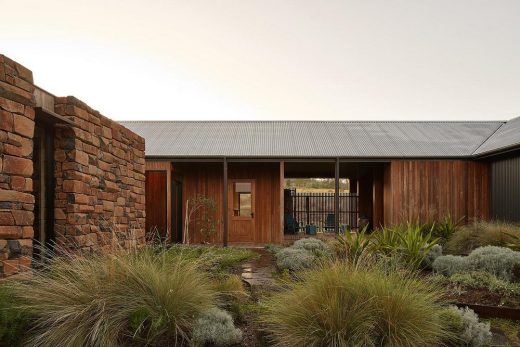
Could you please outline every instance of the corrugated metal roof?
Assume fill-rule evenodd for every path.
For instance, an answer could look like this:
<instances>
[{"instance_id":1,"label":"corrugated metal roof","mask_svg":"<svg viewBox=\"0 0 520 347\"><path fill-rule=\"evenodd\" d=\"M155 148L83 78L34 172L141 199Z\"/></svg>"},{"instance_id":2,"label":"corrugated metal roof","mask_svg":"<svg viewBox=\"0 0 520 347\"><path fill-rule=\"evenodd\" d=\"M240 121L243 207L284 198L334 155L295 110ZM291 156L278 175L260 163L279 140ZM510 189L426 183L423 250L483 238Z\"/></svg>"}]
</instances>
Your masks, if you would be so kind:
<instances>
[{"instance_id":1,"label":"corrugated metal roof","mask_svg":"<svg viewBox=\"0 0 520 347\"><path fill-rule=\"evenodd\" d=\"M504 122L335 122L267 121L236 122L230 121L212 122L168 121L129 121L121 123L146 139L146 156L181 157L263 157L268 158L279 157L304 158L313 157L374 158L405 157L462 157L471 156L477 148L501 126Z\"/></svg>"},{"instance_id":2,"label":"corrugated metal roof","mask_svg":"<svg viewBox=\"0 0 520 347\"><path fill-rule=\"evenodd\" d=\"M475 151L474 155L482 155L487 154L498 151L506 150L512 147L520 146L520 116L505 123L495 132Z\"/></svg>"}]
</instances>

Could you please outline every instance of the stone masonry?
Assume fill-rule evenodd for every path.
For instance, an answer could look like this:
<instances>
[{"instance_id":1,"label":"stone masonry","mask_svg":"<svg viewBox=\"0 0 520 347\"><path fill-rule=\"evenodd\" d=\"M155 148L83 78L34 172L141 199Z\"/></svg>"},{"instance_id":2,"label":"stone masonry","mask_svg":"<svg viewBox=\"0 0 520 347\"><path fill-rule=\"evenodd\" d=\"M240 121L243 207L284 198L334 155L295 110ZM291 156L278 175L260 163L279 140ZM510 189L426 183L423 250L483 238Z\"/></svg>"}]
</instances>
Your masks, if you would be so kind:
<instances>
[{"instance_id":1,"label":"stone masonry","mask_svg":"<svg viewBox=\"0 0 520 347\"><path fill-rule=\"evenodd\" d=\"M32 184L33 164L32 159L35 118L33 93L34 89L32 72L1 54L0 57L0 277L13 274L30 265L30 256L32 252L34 209L35 198L32 194Z\"/></svg>"},{"instance_id":2,"label":"stone masonry","mask_svg":"<svg viewBox=\"0 0 520 347\"><path fill-rule=\"evenodd\" d=\"M136 240L140 243L144 242L145 208L145 197L144 192L145 184L144 139L117 123L105 117L74 97L56 98L55 112L72 120L77 126L57 129L55 140L55 175L56 179L55 222L56 241L68 248L77 248L87 252L98 248L111 246L114 237L128 246Z\"/></svg>"},{"instance_id":3,"label":"stone masonry","mask_svg":"<svg viewBox=\"0 0 520 347\"><path fill-rule=\"evenodd\" d=\"M69 250L85 253L102 250L117 243L126 247L144 244L145 205L144 185L145 187L144 139L117 123L105 117L74 97L61 97L54 100L55 107L54 112L73 121L74 125L55 126L54 151L55 166L54 227L56 243ZM35 110L34 84L31 70L0 54L0 278L22 272L30 266L33 246L35 197L33 193L33 141L35 125L39 117Z\"/></svg>"}]
</instances>

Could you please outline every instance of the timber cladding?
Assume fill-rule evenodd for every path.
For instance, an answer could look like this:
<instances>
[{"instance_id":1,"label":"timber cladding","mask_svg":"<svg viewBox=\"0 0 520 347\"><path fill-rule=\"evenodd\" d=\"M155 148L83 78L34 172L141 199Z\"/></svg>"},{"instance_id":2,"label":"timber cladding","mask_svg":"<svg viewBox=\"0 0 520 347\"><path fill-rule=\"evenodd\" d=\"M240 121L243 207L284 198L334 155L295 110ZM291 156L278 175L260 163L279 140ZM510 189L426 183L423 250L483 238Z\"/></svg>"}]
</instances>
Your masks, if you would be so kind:
<instances>
[{"instance_id":1,"label":"timber cladding","mask_svg":"<svg viewBox=\"0 0 520 347\"><path fill-rule=\"evenodd\" d=\"M232 217L232 208L228 208L228 229L230 242L245 243L255 244L278 243L283 242L283 227L281 221L283 198L282 192L281 169L280 163L236 163L232 162L227 165L229 179L228 188L231 192L232 181L254 181L254 199L255 213L252 230L239 230L241 223ZM217 231L211 241L213 243L223 243L223 228L222 217L225 210L223 206L223 163L173 163L173 175L181 175L183 183L183 197L182 208L183 220L186 213L186 201L199 195L210 197L215 200L217 206L215 214L219 220ZM197 243L203 241L192 224L189 229L191 242ZM247 240L234 237L233 233L239 233L243 234L250 232L252 236ZM232 196L228 196L228 201L231 205Z\"/></svg>"},{"instance_id":2,"label":"timber cladding","mask_svg":"<svg viewBox=\"0 0 520 347\"><path fill-rule=\"evenodd\" d=\"M463 218L466 222L476 220L489 219L490 211L490 168L488 163L465 160L394 160L385 166L383 194L384 198L384 220L386 225L409 221L429 222L448 215L457 220Z\"/></svg>"}]
</instances>

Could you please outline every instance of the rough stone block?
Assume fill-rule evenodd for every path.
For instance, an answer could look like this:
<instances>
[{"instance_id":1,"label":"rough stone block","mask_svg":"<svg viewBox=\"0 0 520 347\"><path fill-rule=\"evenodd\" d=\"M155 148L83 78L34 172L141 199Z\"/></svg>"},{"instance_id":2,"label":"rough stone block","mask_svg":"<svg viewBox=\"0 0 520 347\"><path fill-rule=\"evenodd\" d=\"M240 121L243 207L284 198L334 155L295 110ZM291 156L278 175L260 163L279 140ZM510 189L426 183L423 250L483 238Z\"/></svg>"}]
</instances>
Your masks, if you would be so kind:
<instances>
[{"instance_id":1,"label":"rough stone block","mask_svg":"<svg viewBox=\"0 0 520 347\"><path fill-rule=\"evenodd\" d=\"M5 239L17 239L21 238L22 234L22 227L18 226L1 226L0 224L0 238Z\"/></svg>"},{"instance_id":2,"label":"rough stone block","mask_svg":"<svg viewBox=\"0 0 520 347\"><path fill-rule=\"evenodd\" d=\"M0 110L0 129L8 131L12 131L14 122L13 119L13 114L10 112L4 110Z\"/></svg>"},{"instance_id":3,"label":"rough stone block","mask_svg":"<svg viewBox=\"0 0 520 347\"><path fill-rule=\"evenodd\" d=\"M4 158L3 169L3 173L20 175L26 177L31 177L33 170L33 164L32 160L13 156L5 155Z\"/></svg>"},{"instance_id":4,"label":"rough stone block","mask_svg":"<svg viewBox=\"0 0 520 347\"><path fill-rule=\"evenodd\" d=\"M34 134L35 122L24 115L22 115L14 114L14 131L19 134L26 137L31 138L35 135Z\"/></svg>"}]
</instances>

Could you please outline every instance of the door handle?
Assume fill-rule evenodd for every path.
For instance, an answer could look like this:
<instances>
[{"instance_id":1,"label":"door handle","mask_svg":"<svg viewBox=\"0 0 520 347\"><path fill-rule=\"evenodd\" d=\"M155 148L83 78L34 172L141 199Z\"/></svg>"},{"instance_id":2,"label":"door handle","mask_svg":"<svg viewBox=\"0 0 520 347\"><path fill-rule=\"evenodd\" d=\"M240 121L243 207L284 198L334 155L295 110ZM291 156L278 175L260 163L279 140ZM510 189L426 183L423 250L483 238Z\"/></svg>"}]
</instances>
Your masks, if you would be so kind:
<instances>
[{"instance_id":1,"label":"door handle","mask_svg":"<svg viewBox=\"0 0 520 347\"><path fill-rule=\"evenodd\" d=\"M254 213L251 213L251 218L254 218Z\"/></svg>"}]
</instances>

